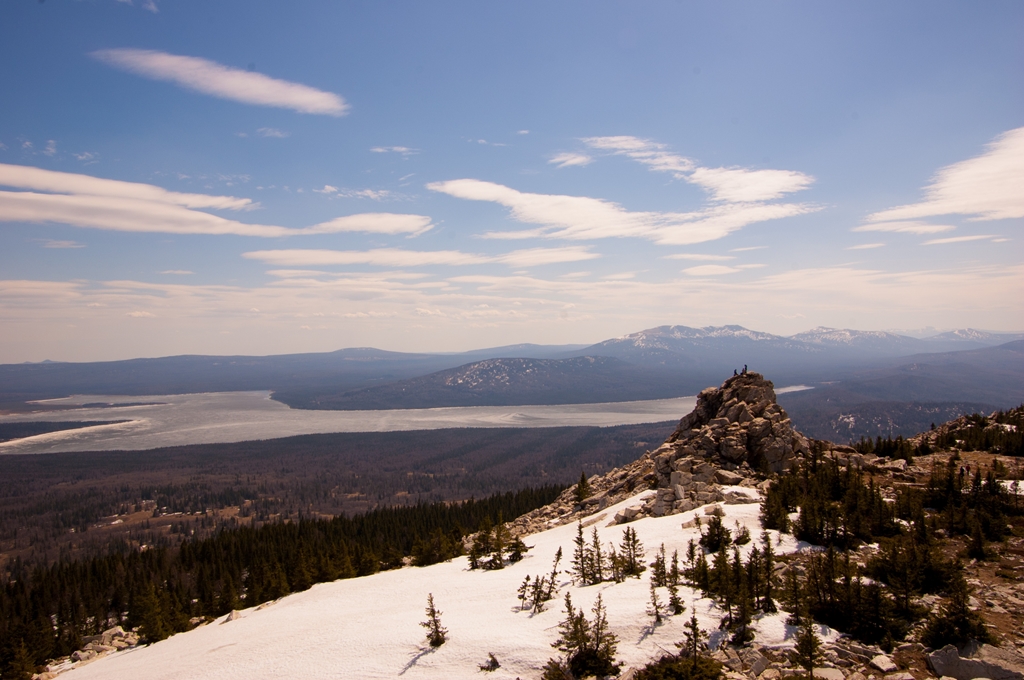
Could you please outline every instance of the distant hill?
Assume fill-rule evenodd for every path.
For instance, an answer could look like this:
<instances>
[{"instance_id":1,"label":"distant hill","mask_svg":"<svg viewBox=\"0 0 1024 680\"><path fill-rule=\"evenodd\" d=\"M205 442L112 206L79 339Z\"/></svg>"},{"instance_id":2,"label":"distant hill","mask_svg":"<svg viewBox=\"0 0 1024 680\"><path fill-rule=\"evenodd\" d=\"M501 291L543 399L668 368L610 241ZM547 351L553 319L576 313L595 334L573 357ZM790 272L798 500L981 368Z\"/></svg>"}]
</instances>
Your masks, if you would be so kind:
<instances>
[{"instance_id":1,"label":"distant hill","mask_svg":"<svg viewBox=\"0 0 1024 680\"><path fill-rule=\"evenodd\" d=\"M676 397L694 393L702 384L682 379L676 374L666 374L609 357L585 356L559 360L519 358L488 359L414 378L338 394L324 394L304 397L290 393L276 394L278 399L291 405L306 408L353 410L463 406L586 403Z\"/></svg>"},{"instance_id":2,"label":"distant hill","mask_svg":"<svg viewBox=\"0 0 1024 680\"><path fill-rule=\"evenodd\" d=\"M817 384L813 390L780 395L779 399L799 429L813 436L841 442L858 439L862 436L911 435L929 428L931 423L946 421L971 412L990 412L997 408L1008 408L1024 403L1024 341L1019 340L998 346L954 352L919 354L888 361L887 365L837 374L834 378Z\"/></svg>"}]
</instances>

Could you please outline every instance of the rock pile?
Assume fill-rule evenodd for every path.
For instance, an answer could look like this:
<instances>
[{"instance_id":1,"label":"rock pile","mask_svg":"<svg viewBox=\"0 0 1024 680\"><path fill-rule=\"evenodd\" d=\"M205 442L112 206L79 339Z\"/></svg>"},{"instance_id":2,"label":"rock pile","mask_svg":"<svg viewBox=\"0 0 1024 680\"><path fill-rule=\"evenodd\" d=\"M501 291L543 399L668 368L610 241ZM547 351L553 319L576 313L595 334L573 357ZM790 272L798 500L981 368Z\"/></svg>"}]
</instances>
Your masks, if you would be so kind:
<instances>
[{"instance_id":1,"label":"rock pile","mask_svg":"<svg viewBox=\"0 0 1024 680\"><path fill-rule=\"evenodd\" d=\"M716 485L748 485L755 474L786 471L799 456L809 453L809 440L794 430L786 413L777 403L773 384L758 373L744 373L728 378L720 388L708 388L700 393L695 410L683 418L674 432L663 445L650 454L655 467L657 495L648 509L655 516L687 511L706 503L727 500Z\"/></svg>"},{"instance_id":2,"label":"rock pile","mask_svg":"<svg viewBox=\"0 0 1024 680\"><path fill-rule=\"evenodd\" d=\"M723 490L722 486L765 487L764 473L785 471L800 456L810 451L808 439L795 431L785 411L777 404L773 384L758 373L744 373L730 378L719 388L708 388L700 393L695 410L684 417L663 445L632 463L587 480L593 495L577 504L574 488L567 489L551 504L516 519L509 528L515 535L524 535L581 519L628 498L644 488L656 491L644 504L628 508L614 517L620 523L646 516L661 516L683 512L710 503L739 503L758 502L757 495Z\"/></svg>"}]
</instances>

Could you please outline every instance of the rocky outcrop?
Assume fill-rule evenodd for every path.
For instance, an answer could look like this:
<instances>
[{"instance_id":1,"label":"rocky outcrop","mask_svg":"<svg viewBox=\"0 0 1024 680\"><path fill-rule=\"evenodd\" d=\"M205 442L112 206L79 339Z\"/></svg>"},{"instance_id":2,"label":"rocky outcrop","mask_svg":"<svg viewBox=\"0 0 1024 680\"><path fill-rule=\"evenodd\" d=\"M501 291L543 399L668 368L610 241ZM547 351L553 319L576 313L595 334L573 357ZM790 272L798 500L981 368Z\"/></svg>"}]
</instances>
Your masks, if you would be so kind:
<instances>
[{"instance_id":1,"label":"rocky outcrop","mask_svg":"<svg viewBox=\"0 0 1024 680\"><path fill-rule=\"evenodd\" d=\"M625 509L613 518L619 524L647 516L661 516L683 512L711 503L747 503L759 501L758 493L723 490L723 486L764 487L766 473L786 471L800 455L810 452L808 439L794 430L784 410L777 404L773 384L758 373L743 373L727 379L720 388L708 388L700 393L694 411L684 417L665 443L634 462L605 474L587 479L593 494L577 504L574 488L568 489L553 503L516 519L509 528L517 535L529 534L592 515L645 489L655 491L644 503Z\"/></svg>"},{"instance_id":2,"label":"rocky outcrop","mask_svg":"<svg viewBox=\"0 0 1024 680\"><path fill-rule=\"evenodd\" d=\"M953 677L957 680L972 680L976 678L987 678L991 680L1024 680L1024 656L986 644L980 646L967 658L961 657L956 647L949 645L928 655L928 664L937 675Z\"/></svg>"},{"instance_id":3,"label":"rocky outcrop","mask_svg":"<svg viewBox=\"0 0 1024 680\"><path fill-rule=\"evenodd\" d=\"M720 388L708 388L700 393L695 410L681 420L677 428L662 448L669 447L680 457L704 459L730 471L746 464L749 469L776 472L786 471L797 457L810 451L808 439L795 431L789 418L776 400L773 383L757 373L744 373L728 378Z\"/></svg>"}]
</instances>

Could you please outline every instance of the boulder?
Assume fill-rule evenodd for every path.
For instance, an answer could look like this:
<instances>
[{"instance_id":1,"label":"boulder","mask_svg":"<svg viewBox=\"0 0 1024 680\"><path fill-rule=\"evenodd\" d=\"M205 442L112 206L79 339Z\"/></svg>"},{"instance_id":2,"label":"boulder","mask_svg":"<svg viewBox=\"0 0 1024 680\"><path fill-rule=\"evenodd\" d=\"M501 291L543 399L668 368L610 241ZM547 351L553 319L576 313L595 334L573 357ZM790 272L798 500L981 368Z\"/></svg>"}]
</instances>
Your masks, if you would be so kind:
<instances>
[{"instance_id":1,"label":"boulder","mask_svg":"<svg viewBox=\"0 0 1024 680\"><path fill-rule=\"evenodd\" d=\"M928 664L937 675L953 677L957 680L973 680L977 678L988 678L992 680L1024 680L1024 658L1019 654L987 645L981 645L972 657L962 658L954 645L948 645L927 655Z\"/></svg>"},{"instance_id":2,"label":"boulder","mask_svg":"<svg viewBox=\"0 0 1024 680\"><path fill-rule=\"evenodd\" d=\"M743 475L735 472L720 469L715 472L715 479L718 483L726 485L737 485L744 480Z\"/></svg>"},{"instance_id":3,"label":"boulder","mask_svg":"<svg viewBox=\"0 0 1024 680\"><path fill-rule=\"evenodd\" d=\"M840 669L834 668L813 668L813 678L820 678L823 680L845 680L845 677Z\"/></svg>"},{"instance_id":4,"label":"boulder","mask_svg":"<svg viewBox=\"0 0 1024 680\"><path fill-rule=\"evenodd\" d=\"M898 666L887 656L883 654L880 654L871 659L870 666L883 673L893 673L898 670Z\"/></svg>"}]
</instances>

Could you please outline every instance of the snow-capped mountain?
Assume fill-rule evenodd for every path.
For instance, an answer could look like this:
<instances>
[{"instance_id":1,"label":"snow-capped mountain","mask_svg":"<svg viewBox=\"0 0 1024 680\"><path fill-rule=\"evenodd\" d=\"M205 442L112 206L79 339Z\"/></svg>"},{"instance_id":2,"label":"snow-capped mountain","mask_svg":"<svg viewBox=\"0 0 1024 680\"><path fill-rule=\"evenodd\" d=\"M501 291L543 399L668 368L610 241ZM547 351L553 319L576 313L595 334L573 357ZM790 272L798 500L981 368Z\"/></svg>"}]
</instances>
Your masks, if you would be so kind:
<instances>
[{"instance_id":1,"label":"snow-capped mountain","mask_svg":"<svg viewBox=\"0 0 1024 680\"><path fill-rule=\"evenodd\" d=\"M1024 334L1002 333L995 333L968 328L954 330L930 336L923 339L929 349L923 351L938 351L934 347L941 346L945 349L969 349L995 346L1018 340L1024 339Z\"/></svg>"},{"instance_id":2,"label":"snow-capped mountain","mask_svg":"<svg viewBox=\"0 0 1024 680\"><path fill-rule=\"evenodd\" d=\"M904 335L883 331L862 331L850 329L838 329L826 327L818 327L789 337L790 339L825 347L869 352L884 356L897 356L930 350L924 341Z\"/></svg>"}]
</instances>

